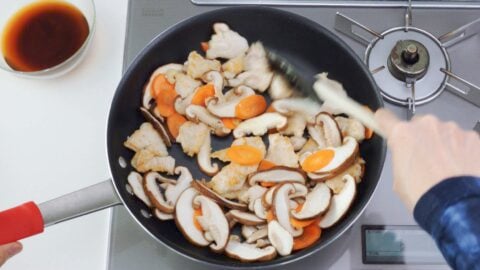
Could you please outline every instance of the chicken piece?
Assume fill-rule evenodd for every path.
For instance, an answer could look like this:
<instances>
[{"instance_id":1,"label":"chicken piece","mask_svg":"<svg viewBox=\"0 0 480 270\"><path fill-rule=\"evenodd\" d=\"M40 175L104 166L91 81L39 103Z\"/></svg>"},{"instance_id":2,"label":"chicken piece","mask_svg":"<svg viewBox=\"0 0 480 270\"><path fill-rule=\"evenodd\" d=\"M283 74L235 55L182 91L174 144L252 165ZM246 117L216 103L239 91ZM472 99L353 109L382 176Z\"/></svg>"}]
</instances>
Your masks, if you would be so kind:
<instances>
[{"instance_id":1,"label":"chicken piece","mask_svg":"<svg viewBox=\"0 0 480 270\"><path fill-rule=\"evenodd\" d=\"M298 156L302 156L305 153L309 152L313 152L316 150L318 150L318 144L312 138L308 138L308 139L306 142L297 154Z\"/></svg>"},{"instance_id":2,"label":"chicken piece","mask_svg":"<svg viewBox=\"0 0 480 270\"><path fill-rule=\"evenodd\" d=\"M253 136L255 137L244 137L236 139L232 142L232 146L247 145L254 147L258 149L259 149L262 154L263 159L264 158L266 153L266 147L261 137L257 136ZM229 162L231 161L229 157L227 155L227 150L230 148L226 148L226 149L219 150L212 153L211 156L212 158L216 158L224 162Z\"/></svg>"},{"instance_id":3,"label":"chicken piece","mask_svg":"<svg viewBox=\"0 0 480 270\"><path fill-rule=\"evenodd\" d=\"M131 161L131 165L139 172L144 173L149 171L164 172L168 174L173 174L175 166L175 159L170 156L158 156L153 153L147 149L142 149L135 154Z\"/></svg>"},{"instance_id":4,"label":"chicken piece","mask_svg":"<svg viewBox=\"0 0 480 270\"><path fill-rule=\"evenodd\" d=\"M299 113L295 113L292 115L287 117L287 127L283 130L280 131L280 134L285 135L291 136L302 137L307 124L307 122L304 116Z\"/></svg>"},{"instance_id":5,"label":"chicken piece","mask_svg":"<svg viewBox=\"0 0 480 270\"><path fill-rule=\"evenodd\" d=\"M251 71L246 71L238 75L236 78L228 80L228 84L233 87L236 87L240 85L245 85L254 89L260 92L264 92L269 86L273 76L273 72L262 70L249 70Z\"/></svg>"},{"instance_id":6,"label":"chicken piece","mask_svg":"<svg viewBox=\"0 0 480 270\"><path fill-rule=\"evenodd\" d=\"M168 152L165 144L161 137L151 124L148 122L146 122L141 125L139 129L137 130L130 136L127 139L124 143L124 146L136 152L138 152L145 149L153 153L154 155L163 157L164 156L168 156Z\"/></svg>"},{"instance_id":7,"label":"chicken piece","mask_svg":"<svg viewBox=\"0 0 480 270\"><path fill-rule=\"evenodd\" d=\"M339 117L335 117L335 122L336 121L341 131L343 137L344 136L350 136L356 139L359 143L363 141L365 138L365 128L362 124L362 123L355 119L338 116Z\"/></svg>"},{"instance_id":8,"label":"chicken piece","mask_svg":"<svg viewBox=\"0 0 480 270\"><path fill-rule=\"evenodd\" d=\"M324 72L319 74L315 75L316 80L315 84L319 85L317 86L323 85L335 91L341 96L347 96L347 94L341 83L337 81L328 78L328 73ZM328 100L323 103L321 107L323 112L327 112L333 115L342 113L344 112L340 109L342 108L338 108Z\"/></svg>"},{"instance_id":9,"label":"chicken piece","mask_svg":"<svg viewBox=\"0 0 480 270\"><path fill-rule=\"evenodd\" d=\"M234 163L230 163L222 168L211 180L211 181L206 184L216 192L225 197L239 196L239 191L245 188L244 187L248 174L255 172L257 169L258 165L245 166Z\"/></svg>"},{"instance_id":10,"label":"chicken piece","mask_svg":"<svg viewBox=\"0 0 480 270\"><path fill-rule=\"evenodd\" d=\"M175 76L175 91L183 98L187 97L189 95L194 92L194 90L202 84L201 81L196 80L187 75L183 73L177 73Z\"/></svg>"},{"instance_id":11,"label":"chicken piece","mask_svg":"<svg viewBox=\"0 0 480 270\"><path fill-rule=\"evenodd\" d=\"M192 156L196 154L200 151L201 147L205 141L205 137L209 135L209 130L208 126L201 122L197 123L192 122L188 121L181 126L179 130L179 134L177 138L177 142L181 143L183 151L188 155Z\"/></svg>"},{"instance_id":12,"label":"chicken piece","mask_svg":"<svg viewBox=\"0 0 480 270\"><path fill-rule=\"evenodd\" d=\"M291 97L294 93L293 89L284 76L279 74L275 74L273 77L268 93L273 100L282 99Z\"/></svg>"},{"instance_id":13,"label":"chicken piece","mask_svg":"<svg viewBox=\"0 0 480 270\"><path fill-rule=\"evenodd\" d=\"M269 64L268 60L266 56L266 52L261 42L254 42L250 47L244 60L244 68L246 71L257 70L261 70L265 71L270 70Z\"/></svg>"},{"instance_id":14,"label":"chicken piece","mask_svg":"<svg viewBox=\"0 0 480 270\"><path fill-rule=\"evenodd\" d=\"M268 135L269 143L269 147L267 153L267 155L265 159L279 166L285 166L294 168L298 168L298 158L297 154L295 154L293 145L288 137L276 133Z\"/></svg>"},{"instance_id":15,"label":"chicken piece","mask_svg":"<svg viewBox=\"0 0 480 270\"><path fill-rule=\"evenodd\" d=\"M236 32L230 29L228 25L224 23L214 23L213 28L215 34L213 34L209 43L209 48L206 52L206 57L210 59L221 58L231 59L244 54L248 49L248 44L247 40Z\"/></svg>"},{"instance_id":16,"label":"chicken piece","mask_svg":"<svg viewBox=\"0 0 480 270\"><path fill-rule=\"evenodd\" d=\"M188 60L186 64L187 75L188 75L194 79L202 78L201 77L202 75L210 71L220 71L221 67L221 63L219 61L215 60L211 60L205 59L199 54L195 51L193 51L188 55Z\"/></svg>"},{"instance_id":17,"label":"chicken piece","mask_svg":"<svg viewBox=\"0 0 480 270\"><path fill-rule=\"evenodd\" d=\"M233 78L244 70L244 55L240 55L236 57L229 60L222 65L222 68L224 76L228 79L232 79Z\"/></svg>"}]
</instances>

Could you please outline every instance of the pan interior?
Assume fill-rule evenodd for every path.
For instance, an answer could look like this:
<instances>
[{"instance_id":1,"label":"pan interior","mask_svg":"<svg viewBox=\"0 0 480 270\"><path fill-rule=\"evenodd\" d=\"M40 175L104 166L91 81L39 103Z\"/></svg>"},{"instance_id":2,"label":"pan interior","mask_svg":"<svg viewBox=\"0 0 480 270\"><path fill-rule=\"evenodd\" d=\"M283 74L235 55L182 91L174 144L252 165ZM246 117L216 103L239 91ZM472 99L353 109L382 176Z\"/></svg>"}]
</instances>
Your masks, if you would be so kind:
<instances>
[{"instance_id":1,"label":"pan interior","mask_svg":"<svg viewBox=\"0 0 480 270\"><path fill-rule=\"evenodd\" d=\"M125 169L117 162L121 156L129 162L134 154L123 146L124 140L145 121L140 112L142 90L151 73L159 66L169 63L183 63L191 50L201 51L200 42L209 40L212 33L212 25L216 22L224 22L247 39L249 43L259 40L283 56L293 64L307 81L313 83L313 75L322 72L328 72L330 78L341 82L351 97L375 110L383 105L375 84L368 71L358 57L340 40L326 29L303 17L275 9L262 7L231 7L202 14L182 22L170 28L151 41L138 55L126 72L118 87L112 102L107 131L107 143L109 163L116 188L125 205L137 221L154 237L174 250L193 259L221 266L238 267L255 267L279 265L296 260L319 250L333 241L348 228L361 213L375 190L383 165L385 153L385 145L382 139L377 136L361 144L361 155L366 161L366 170L363 182L359 184L357 196L347 216L334 227L323 232L321 240L309 248L285 257L278 257L274 261L246 264L212 252L207 248L198 248L189 243L178 230L173 221L163 222L152 217L148 218L143 213L148 208L126 190L127 176L132 169L129 164ZM176 160L176 164L188 167L197 180L205 176L199 170L195 160L184 154L179 145L175 145L168 151ZM233 138L218 138L212 135L212 148L216 150L229 146Z\"/></svg>"}]
</instances>

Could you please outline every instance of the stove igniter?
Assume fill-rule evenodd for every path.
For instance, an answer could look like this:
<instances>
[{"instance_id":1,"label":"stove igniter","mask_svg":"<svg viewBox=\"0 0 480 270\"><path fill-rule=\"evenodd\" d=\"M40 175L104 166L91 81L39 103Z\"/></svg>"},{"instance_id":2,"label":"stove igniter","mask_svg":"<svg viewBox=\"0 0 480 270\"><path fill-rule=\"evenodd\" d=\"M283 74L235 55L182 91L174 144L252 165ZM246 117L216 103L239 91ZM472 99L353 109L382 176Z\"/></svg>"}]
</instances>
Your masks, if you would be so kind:
<instances>
[{"instance_id":1,"label":"stove igniter","mask_svg":"<svg viewBox=\"0 0 480 270\"><path fill-rule=\"evenodd\" d=\"M390 53L387 64L389 70L395 78L402 81L406 81L409 79L421 79L426 74L429 64L429 54L424 45L417 41L413 40L400 40L395 45Z\"/></svg>"}]
</instances>

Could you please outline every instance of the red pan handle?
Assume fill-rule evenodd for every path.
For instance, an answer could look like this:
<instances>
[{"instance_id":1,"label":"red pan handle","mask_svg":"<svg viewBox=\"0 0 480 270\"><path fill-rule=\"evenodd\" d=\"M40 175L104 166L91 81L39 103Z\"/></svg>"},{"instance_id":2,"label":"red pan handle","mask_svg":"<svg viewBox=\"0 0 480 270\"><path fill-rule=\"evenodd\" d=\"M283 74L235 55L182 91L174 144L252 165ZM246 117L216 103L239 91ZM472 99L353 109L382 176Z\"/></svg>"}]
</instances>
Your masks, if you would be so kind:
<instances>
[{"instance_id":1,"label":"red pan handle","mask_svg":"<svg viewBox=\"0 0 480 270\"><path fill-rule=\"evenodd\" d=\"M0 212L0 245L16 241L43 232L44 227L100 210L116 205L121 204L111 180L107 180L102 182L37 205L33 202L28 202L19 206Z\"/></svg>"},{"instance_id":2,"label":"red pan handle","mask_svg":"<svg viewBox=\"0 0 480 270\"><path fill-rule=\"evenodd\" d=\"M43 232L44 228L44 224L41 212L37 205L33 202L28 202L13 208L0 212L0 245L16 241Z\"/></svg>"}]
</instances>

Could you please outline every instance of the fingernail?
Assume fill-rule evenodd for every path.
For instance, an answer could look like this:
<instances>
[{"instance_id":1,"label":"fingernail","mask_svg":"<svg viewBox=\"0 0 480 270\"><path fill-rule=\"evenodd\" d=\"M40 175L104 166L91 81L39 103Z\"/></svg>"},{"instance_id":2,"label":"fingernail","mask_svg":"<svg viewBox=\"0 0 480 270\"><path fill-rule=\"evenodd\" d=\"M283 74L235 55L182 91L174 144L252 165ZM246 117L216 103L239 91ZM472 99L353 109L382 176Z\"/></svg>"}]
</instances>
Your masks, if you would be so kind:
<instances>
[{"instance_id":1,"label":"fingernail","mask_svg":"<svg viewBox=\"0 0 480 270\"><path fill-rule=\"evenodd\" d=\"M15 243L11 244L8 248L7 251L8 256L11 257L19 253L22 249L22 245L19 243Z\"/></svg>"}]
</instances>

